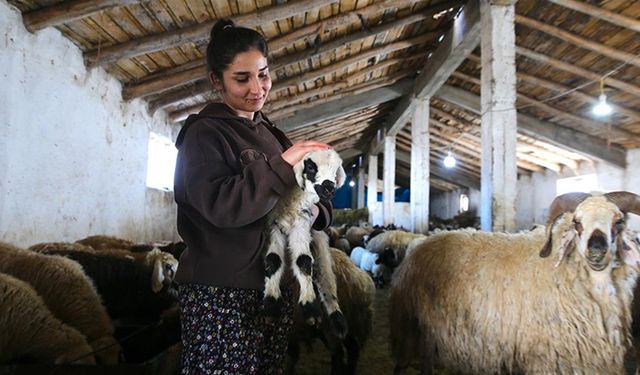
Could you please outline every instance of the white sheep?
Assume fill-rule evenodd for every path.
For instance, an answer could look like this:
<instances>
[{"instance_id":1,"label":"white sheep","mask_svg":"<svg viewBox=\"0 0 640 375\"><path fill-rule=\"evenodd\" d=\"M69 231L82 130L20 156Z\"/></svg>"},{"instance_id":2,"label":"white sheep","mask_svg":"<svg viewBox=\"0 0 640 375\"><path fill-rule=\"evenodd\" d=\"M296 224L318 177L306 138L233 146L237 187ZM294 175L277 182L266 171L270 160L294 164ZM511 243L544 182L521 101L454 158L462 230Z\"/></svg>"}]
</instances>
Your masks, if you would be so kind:
<instances>
[{"instance_id":1,"label":"white sheep","mask_svg":"<svg viewBox=\"0 0 640 375\"><path fill-rule=\"evenodd\" d=\"M350 257L350 258L354 265L368 273L372 278L376 286L382 286L385 274L387 273L386 267L380 260L380 254L374 253L360 246L353 248Z\"/></svg>"},{"instance_id":2,"label":"white sheep","mask_svg":"<svg viewBox=\"0 0 640 375\"><path fill-rule=\"evenodd\" d=\"M96 291L91 280L87 277L79 264L73 261L60 256L46 255L18 248L6 243L0 243L0 272L8 274L30 284L44 301L54 316L82 333L96 353L96 358L99 363L108 364L114 364L118 363L121 347L114 338L114 328L100 297Z\"/></svg>"},{"instance_id":3,"label":"white sheep","mask_svg":"<svg viewBox=\"0 0 640 375\"><path fill-rule=\"evenodd\" d=\"M528 233L507 234L464 230L434 234L414 250L398 269L392 285L389 304L391 344L398 374L419 357L422 361L422 372L430 373L432 366L438 364L454 371L473 374L502 373L553 374L624 374L623 357L630 346L631 302L638 273L638 248L625 242L624 214L640 212L640 197L632 193L619 192L598 196L574 193L557 197L551 205L547 235L541 229Z\"/></svg>"},{"instance_id":4,"label":"white sheep","mask_svg":"<svg viewBox=\"0 0 640 375\"><path fill-rule=\"evenodd\" d=\"M26 359L39 363L61 364L73 362L79 364L95 364L93 355L88 355L92 350L85 338L79 331L65 324L54 316L40 297L29 284L14 277L0 272L0 335L0 364Z\"/></svg>"},{"instance_id":5,"label":"white sheep","mask_svg":"<svg viewBox=\"0 0 640 375\"><path fill-rule=\"evenodd\" d=\"M401 230L391 230L382 233L372 238L367 241L366 248L370 251L381 254L389 249L393 250L394 256L392 260L395 264L391 263L387 264L389 267L393 268L402 262L405 256L407 248L410 242L416 239L423 239L427 237L422 234L418 234Z\"/></svg>"},{"instance_id":6,"label":"white sheep","mask_svg":"<svg viewBox=\"0 0 640 375\"><path fill-rule=\"evenodd\" d=\"M319 290L320 299L330 318L336 325L336 330L345 331L344 318L339 308L334 276L330 265L328 239L324 232L312 230L312 206L322 200L330 200L337 189L344 183L345 175L339 155L333 150L312 151L293 167L297 183L279 201L268 215L266 224L267 242L265 257L265 304L267 313L273 315L282 303L280 287L280 283L285 270L284 261L290 258L293 274L300 288L298 302L304 314L310 322L315 323L320 316L313 284L314 279ZM315 259L320 274L313 278L314 258L311 251L312 246L315 251ZM285 251L290 253L290 257L285 257Z\"/></svg>"}]
</instances>

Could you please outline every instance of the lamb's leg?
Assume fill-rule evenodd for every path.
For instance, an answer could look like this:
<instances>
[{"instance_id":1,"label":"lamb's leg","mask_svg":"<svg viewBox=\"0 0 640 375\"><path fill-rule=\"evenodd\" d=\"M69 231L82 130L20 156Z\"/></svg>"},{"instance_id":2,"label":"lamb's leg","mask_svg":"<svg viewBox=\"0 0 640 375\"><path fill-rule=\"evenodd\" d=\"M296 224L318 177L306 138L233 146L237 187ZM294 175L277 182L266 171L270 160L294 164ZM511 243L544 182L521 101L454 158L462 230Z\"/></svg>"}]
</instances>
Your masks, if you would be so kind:
<instances>
[{"instance_id":1,"label":"lamb's leg","mask_svg":"<svg viewBox=\"0 0 640 375\"><path fill-rule=\"evenodd\" d=\"M276 316L281 310L283 303L280 287L281 278L284 272L284 252L286 245L286 236L278 225L272 225L269 235L267 251L265 255L265 285L264 298L265 312L267 316Z\"/></svg>"},{"instance_id":2,"label":"lamb's leg","mask_svg":"<svg viewBox=\"0 0 640 375\"><path fill-rule=\"evenodd\" d=\"M342 340L346 336L347 330L346 320L343 315L338 304L336 278L332 268L332 264L327 235L323 232L312 230L312 243L317 272L315 278L321 301L329 318L330 325L333 334Z\"/></svg>"},{"instance_id":3,"label":"lamb's leg","mask_svg":"<svg viewBox=\"0 0 640 375\"><path fill-rule=\"evenodd\" d=\"M320 316L320 309L312 280L313 258L311 254L310 247L311 235L310 237L311 224L306 220L299 220L293 223L289 233L289 243L292 261L291 264L293 274L299 284L300 290L298 303L300 304L302 313L304 317L309 324L315 324L319 322Z\"/></svg>"}]
</instances>

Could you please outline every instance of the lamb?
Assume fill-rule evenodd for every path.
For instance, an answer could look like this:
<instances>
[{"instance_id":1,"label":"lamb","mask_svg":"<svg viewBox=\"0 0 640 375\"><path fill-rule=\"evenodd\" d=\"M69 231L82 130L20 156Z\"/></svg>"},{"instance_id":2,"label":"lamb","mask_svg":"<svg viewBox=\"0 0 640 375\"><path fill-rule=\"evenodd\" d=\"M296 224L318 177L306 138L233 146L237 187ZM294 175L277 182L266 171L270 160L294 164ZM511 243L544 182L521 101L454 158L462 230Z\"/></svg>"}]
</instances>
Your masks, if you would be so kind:
<instances>
[{"instance_id":1,"label":"lamb","mask_svg":"<svg viewBox=\"0 0 640 375\"><path fill-rule=\"evenodd\" d=\"M344 319L336 299L335 277L332 272L329 259L328 238L324 232L312 230L312 206L321 200L330 200L337 189L344 183L345 175L339 155L333 150L309 152L302 160L294 166L294 172L298 186L294 187L283 196L268 215L266 224L267 232L267 243L265 257L265 304L267 315L274 316L282 302L280 284L284 271L285 250L290 252L291 268L300 289L298 302L305 316L310 323L316 323L320 315L313 283L312 270L314 266L314 258L311 252L311 247L315 248L315 259L319 273L316 277L320 299L337 331L345 332Z\"/></svg>"},{"instance_id":2,"label":"lamb","mask_svg":"<svg viewBox=\"0 0 640 375\"><path fill-rule=\"evenodd\" d=\"M400 374L416 358L421 358L423 373L431 373L432 365L439 364L454 371L476 374L510 372L533 374L624 374L623 358L630 345L630 306L638 273L639 250L626 241L624 214L640 212L640 196L626 192L616 192L599 196L577 193L566 194L556 198L551 205L546 234L541 230L514 234L480 232L472 230L439 233L428 238L410 254L398 269L392 285L389 313L392 351L396 361L396 374Z\"/></svg>"},{"instance_id":3,"label":"lamb","mask_svg":"<svg viewBox=\"0 0 640 375\"><path fill-rule=\"evenodd\" d=\"M102 235L92 235L75 242L82 245L88 246L96 250L109 249L124 249L126 250L136 245L134 242L124 239L112 236Z\"/></svg>"},{"instance_id":4,"label":"lamb","mask_svg":"<svg viewBox=\"0 0 640 375\"><path fill-rule=\"evenodd\" d=\"M411 241L419 238L424 239L426 236L401 230L390 230L382 233L368 240L366 247L369 251L381 254L390 249L393 251L393 256L387 256L388 260L385 264L390 268L394 268L401 263L405 256L407 247Z\"/></svg>"},{"instance_id":5,"label":"lamb","mask_svg":"<svg viewBox=\"0 0 640 375\"><path fill-rule=\"evenodd\" d=\"M376 286L383 286L385 274L387 273L386 266L382 263L386 262L386 259L381 260L381 256L393 255L392 251L381 254L374 253L362 247L355 247L350 254L350 258L354 265L368 273L372 278Z\"/></svg>"},{"instance_id":6,"label":"lamb","mask_svg":"<svg viewBox=\"0 0 640 375\"><path fill-rule=\"evenodd\" d=\"M364 271L357 268L343 252L338 249L332 248L331 253L332 268L335 275L340 306L345 315L349 330L344 340L336 336L325 321L318 327L313 327L303 323L299 313L295 315L293 331L290 338L288 351L292 361L289 365L289 373L293 373L293 367L298 360L299 346L300 342L310 341L316 338L320 338L331 353L331 374L355 374L360 351L366 342L372 331L373 325L373 304L375 287L371 279ZM345 350L347 355L346 363L344 357Z\"/></svg>"},{"instance_id":7,"label":"lamb","mask_svg":"<svg viewBox=\"0 0 640 375\"><path fill-rule=\"evenodd\" d=\"M92 355L84 356L93 351L82 334L77 330L63 323L51 313L42 299L28 283L6 274L0 272L0 329L0 364L9 363L13 361L33 361L39 363L48 363L59 364L73 362L79 364L94 364L95 360Z\"/></svg>"},{"instance_id":8,"label":"lamb","mask_svg":"<svg viewBox=\"0 0 640 375\"><path fill-rule=\"evenodd\" d=\"M175 292L172 288L173 276L177 268L177 261L169 254L156 251L149 253L135 253L132 257L128 252L121 250L102 250L95 252L77 251L51 250L47 253L61 255L79 263L87 276L91 278L112 320L118 320L122 323L135 324L146 324L158 321L162 312L176 304L177 300ZM143 257L139 263L134 260L136 256Z\"/></svg>"},{"instance_id":9,"label":"lamb","mask_svg":"<svg viewBox=\"0 0 640 375\"><path fill-rule=\"evenodd\" d=\"M11 245L0 243L0 272L10 275L30 284L41 297L55 317L71 327L75 328L85 336L96 354L96 358L100 364L117 364L120 352L120 346L114 338L114 330L105 308L91 281L85 274L79 264L63 257L45 255L15 247Z\"/></svg>"}]
</instances>

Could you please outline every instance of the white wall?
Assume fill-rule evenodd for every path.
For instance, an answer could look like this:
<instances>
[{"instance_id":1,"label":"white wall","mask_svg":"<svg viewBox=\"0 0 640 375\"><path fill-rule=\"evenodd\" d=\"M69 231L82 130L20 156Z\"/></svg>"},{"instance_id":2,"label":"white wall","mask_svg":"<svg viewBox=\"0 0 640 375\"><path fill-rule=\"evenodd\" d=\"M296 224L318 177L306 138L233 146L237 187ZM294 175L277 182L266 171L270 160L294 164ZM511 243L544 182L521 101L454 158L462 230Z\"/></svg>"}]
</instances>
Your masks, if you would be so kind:
<instances>
[{"instance_id":1,"label":"white wall","mask_svg":"<svg viewBox=\"0 0 640 375\"><path fill-rule=\"evenodd\" d=\"M163 113L149 116L142 101L122 102L120 83L101 69L86 70L80 50L52 27L32 35L23 26L20 13L4 0L0 1L0 124L0 240L24 246L43 241L72 241L91 234L111 234L137 241L178 239L175 229L175 206L169 193L147 190L145 185L148 135L150 130L174 139L176 130L170 127Z\"/></svg>"},{"instance_id":2,"label":"white wall","mask_svg":"<svg viewBox=\"0 0 640 375\"><path fill-rule=\"evenodd\" d=\"M546 173L534 173L530 176L520 176L517 183L516 214L516 230L530 229L533 224L545 224L547 219L548 207L556 196L556 184L558 177L556 173L548 170Z\"/></svg>"},{"instance_id":3,"label":"white wall","mask_svg":"<svg viewBox=\"0 0 640 375\"><path fill-rule=\"evenodd\" d=\"M625 172L624 185L624 190L640 194L640 148L627 151L627 167ZM635 230L640 230L640 216L636 215L630 215L628 226Z\"/></svg>"}]
</instances>

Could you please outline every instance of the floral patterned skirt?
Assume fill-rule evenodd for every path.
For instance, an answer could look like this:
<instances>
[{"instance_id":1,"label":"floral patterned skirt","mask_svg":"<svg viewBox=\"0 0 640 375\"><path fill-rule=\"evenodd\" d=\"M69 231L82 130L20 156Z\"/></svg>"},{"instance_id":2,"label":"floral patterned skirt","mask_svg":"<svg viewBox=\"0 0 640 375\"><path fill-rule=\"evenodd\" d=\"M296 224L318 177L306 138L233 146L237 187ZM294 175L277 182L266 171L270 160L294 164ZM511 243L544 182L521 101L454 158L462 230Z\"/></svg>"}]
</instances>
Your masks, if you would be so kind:
<instances>
[{"instance_id":1,"label":"floral patterned skirt","mask_svg":"<svg viewBox=\"0 0 640 375\"><path fill-rule=\"evenodd\" d=\"M209 374L282 374L286 352L288 335L292 325L293 309L291 291L283 291L285 304L277 319L268 322L263 316L263 292L259 290L232 288L223 288L194 284L179 285L179 295L181 314L183 353L182 358L182 375Z\"/></svg>"}]
</instances>

